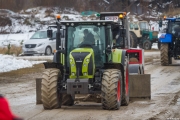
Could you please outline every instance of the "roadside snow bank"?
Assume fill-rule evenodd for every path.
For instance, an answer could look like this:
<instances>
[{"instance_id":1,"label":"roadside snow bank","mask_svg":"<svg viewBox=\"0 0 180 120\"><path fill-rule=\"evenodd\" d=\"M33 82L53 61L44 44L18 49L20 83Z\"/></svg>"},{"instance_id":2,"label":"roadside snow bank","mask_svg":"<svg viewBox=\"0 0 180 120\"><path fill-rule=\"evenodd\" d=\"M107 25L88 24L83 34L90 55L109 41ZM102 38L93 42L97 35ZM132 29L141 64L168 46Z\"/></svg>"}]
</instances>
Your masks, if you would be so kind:
<instances>
[{"instance_id":1,"label":"roadside snow bank","mask_svg":"<svg viewBox=\"0 0 180 120\"><path fill-rule=\"evenodd\" d=\"M35 32L30 32L30 33L16 34L1 34L0 37L0 47L4 47L10 44L12 45L19 46L25 41L29 39L34 33Z\"/></svg>"},{"instance_id":2,"label":"roadside snow bank","mask_svg":"<svg viewBox=\"0 0 180 120\"><path fill-rule=\"evenodd\" d=\"M33 67L34 64L37 64L45 62L47 61L31 61L20 59L18 61L15 57L8 55L4 55L0 54L0 73L4 72L8 72L8 71L20 69L20 68Z\"/></svg>"}]
</instances>

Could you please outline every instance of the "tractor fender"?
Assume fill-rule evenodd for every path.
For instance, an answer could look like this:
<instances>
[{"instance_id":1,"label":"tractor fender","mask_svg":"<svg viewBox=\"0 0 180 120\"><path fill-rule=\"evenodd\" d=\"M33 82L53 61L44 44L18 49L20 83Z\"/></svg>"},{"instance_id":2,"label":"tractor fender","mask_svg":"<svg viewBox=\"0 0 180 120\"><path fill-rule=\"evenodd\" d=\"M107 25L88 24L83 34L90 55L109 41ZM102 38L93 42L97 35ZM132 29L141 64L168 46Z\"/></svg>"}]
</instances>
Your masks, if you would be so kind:
<instances>
[{"instance_id":1,"label":"tractor fender","mask_svg":"<svg viewBox=\"0 0 180 120\"><path fill-rule=\"evenodd\" d=\"M129 64L129 74L140 74L142 69L142 67L138 64Z\"/></svg>"},{"instance_id":2,"label":"tractor fender","mask_svg":"<svg viewBox=\"0 0 180 120\"><path fill-rule=\"evenodd\" d=\"M64 58L65 60L63 53L62 53L58 51L55 53L54 52L53 61L55 63L60 63L64 65Z\"/></svg>"},{"instance_id":3,"label":"tractor fender","mask_svg":"<svg viewBox=\"0 0 180 120\"><path fill-rule=\"evenodd\" d=\"M56 58L57 54L56 52L53 57L53 62L56 63L57 63L57 56Z\"/></svg>"},{"instance_id":4,"label":"tractor fender","mask_svg":"<svg viewBox=\"0 0 180 120\"><path fill-rule=\"evenodd\" d=\"M162 43L171 43L172 41L172 34L168 34L165 33L161 34L161 35L159 39L159 42Z\"/></svg>"},{"instance_id":5,"label":"tractor fender","mask_svg":"<svg viewBox=\"0 0 180 120\"><path fill-rule=\"evenodd\" d=\"M124 70L124 67L122 63L104 63L104 65L103 69L117 69L121 70L122 74L122 78L125 78L124 77L124 72L123 74ZM123 80L124 80L125 79L123 79Z\"/></svg>"}]
</instances>

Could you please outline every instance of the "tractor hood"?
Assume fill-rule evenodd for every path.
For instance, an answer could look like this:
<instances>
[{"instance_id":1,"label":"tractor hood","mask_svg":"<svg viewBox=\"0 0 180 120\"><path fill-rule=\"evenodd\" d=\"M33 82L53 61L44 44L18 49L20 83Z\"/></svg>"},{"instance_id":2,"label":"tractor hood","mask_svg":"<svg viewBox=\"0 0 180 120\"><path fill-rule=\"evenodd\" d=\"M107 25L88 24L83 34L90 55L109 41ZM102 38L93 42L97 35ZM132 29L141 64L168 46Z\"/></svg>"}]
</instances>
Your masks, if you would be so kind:
<instances>
[{"instance_id":1,"label":"tractor hood","mask_svg":"<svg viewBox=\"0 0 180 120\"><path fill-rule=\"evenodd\" d=\"M92 48L77 48L71 51L69 56L70 62L70 67L71 73L70 78L77 78L77 76L80 78L93 78L95 70L94 56L94 52Z\"/></svg>"}]
</instances>

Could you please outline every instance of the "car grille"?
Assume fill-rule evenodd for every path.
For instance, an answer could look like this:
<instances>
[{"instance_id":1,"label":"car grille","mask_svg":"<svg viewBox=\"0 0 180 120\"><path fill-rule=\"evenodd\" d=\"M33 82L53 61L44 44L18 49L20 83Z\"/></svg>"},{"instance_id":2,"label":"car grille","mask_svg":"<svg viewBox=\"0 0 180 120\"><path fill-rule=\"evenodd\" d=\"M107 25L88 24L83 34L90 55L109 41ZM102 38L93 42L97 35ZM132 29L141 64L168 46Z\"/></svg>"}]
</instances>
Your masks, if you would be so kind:
<instances>
[{"instance_id":1,"label":"car grille","mask_svg":"<svg viewBox=\"0 0 180 120\"><path fill-rule=\"evenodd\" d=\"M34 54L38 52L34 51L26 51L23 53L28 54Z\"/></svg>"},{"instance_id":2,"label":"car grille","mask_svg":"<svg viewBox=\"0 0 180 120\"><path fill-rule=\"evenodd\" d=\"M36 46L36 44L25 44L25 48L35 48Z\"/></svg>"}]
</instances>

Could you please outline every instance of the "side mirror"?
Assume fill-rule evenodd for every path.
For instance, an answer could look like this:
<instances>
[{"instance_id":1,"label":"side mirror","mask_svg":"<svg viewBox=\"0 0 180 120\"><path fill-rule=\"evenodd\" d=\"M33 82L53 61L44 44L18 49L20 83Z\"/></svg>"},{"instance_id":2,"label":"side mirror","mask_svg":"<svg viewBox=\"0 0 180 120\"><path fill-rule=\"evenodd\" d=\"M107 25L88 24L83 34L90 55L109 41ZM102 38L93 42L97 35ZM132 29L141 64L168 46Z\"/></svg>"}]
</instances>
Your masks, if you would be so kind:
<instances>
[{"instance_id":1,"label":"side mirror","mask_svg":"<svg viewBox=\"0 0 180 120\"><path fill-rule=\"evenodd\" d=\"M160 20L159 23L159 27L162 27L162 20Z\"/></svg>"},{"instance_id":2,"label":"side mirror","mask_svg":"<svg viewBox=\"0 0 180 120\"><path fill-rule=\"evenodd\" d=\"M48 38L52 38L53 35L52 30L47 30L47 36Z\"/></svg>"},{"instance_id":3,"label":"side mirror","mask_svg":"<svg viewBox=\"0 0 180 120\"><path fill-rule=\"evenodd\" d=\"M165 33L168 33L168 29L164 30L167 32Z\"/></svg>"}]
</instances>

